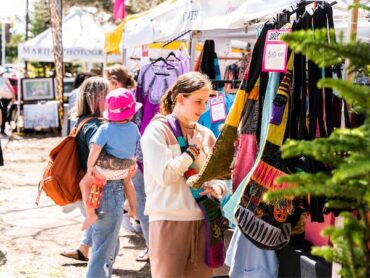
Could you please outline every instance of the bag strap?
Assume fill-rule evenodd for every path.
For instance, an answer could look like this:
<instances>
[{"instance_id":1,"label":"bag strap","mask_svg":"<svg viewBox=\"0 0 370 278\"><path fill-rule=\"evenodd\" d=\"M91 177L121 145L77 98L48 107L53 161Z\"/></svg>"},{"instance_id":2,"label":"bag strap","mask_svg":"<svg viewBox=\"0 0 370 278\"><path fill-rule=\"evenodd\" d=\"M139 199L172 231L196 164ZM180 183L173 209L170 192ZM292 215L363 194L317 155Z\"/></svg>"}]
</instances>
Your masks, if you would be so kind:
<instances>
[{"instance_id":1,"label":"bag strap","mask_svg":"<svg viewBox=\"0 0 370 278\"><path fill-rule=\"evenodd\" d=\"M76 137L84 125L85 124L91 120L95 118L91 117L86 117L88 118L83 119L79 124L72 129L69 135L70 136L72 137Z\"/></svg>"}]
</instances>

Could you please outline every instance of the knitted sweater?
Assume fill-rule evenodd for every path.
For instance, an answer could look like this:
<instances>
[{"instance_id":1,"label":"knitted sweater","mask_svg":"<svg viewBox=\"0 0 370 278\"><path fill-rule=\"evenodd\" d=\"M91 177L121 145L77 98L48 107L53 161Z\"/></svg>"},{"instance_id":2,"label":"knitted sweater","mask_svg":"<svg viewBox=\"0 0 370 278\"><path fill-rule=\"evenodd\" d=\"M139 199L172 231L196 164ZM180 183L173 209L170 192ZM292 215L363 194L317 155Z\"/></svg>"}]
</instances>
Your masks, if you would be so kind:
<instances>
[{"instance_id":1,"label":"knitted sweater","mask_svg":"<svg viewBox=\"0 0 370 278\"><path fill-rule=\"evenodd\" d=\"M180 147L176 139L168 125L166 117L162 115L156 115L146 129L142 137L141 142L143 153L144 173L145 191L147 196L145 210L145 214L149 215L149 221L169 220L172 221L189 221L200 220L204 218L202 213L193 197L185 179L184 174L188 168L192 163L192 158L186 153L181 153ZM195 167L198 172L206 159L208 154L215 142L215 138L212 132L206 127L197 124L196 131L200 133L202 137L203 148L200 154L195 161ZM217 183L223 187L223 192L226 193L226 182L219 180L214 180L207 183L212 184Z\"/></svg>"}]
</instances>

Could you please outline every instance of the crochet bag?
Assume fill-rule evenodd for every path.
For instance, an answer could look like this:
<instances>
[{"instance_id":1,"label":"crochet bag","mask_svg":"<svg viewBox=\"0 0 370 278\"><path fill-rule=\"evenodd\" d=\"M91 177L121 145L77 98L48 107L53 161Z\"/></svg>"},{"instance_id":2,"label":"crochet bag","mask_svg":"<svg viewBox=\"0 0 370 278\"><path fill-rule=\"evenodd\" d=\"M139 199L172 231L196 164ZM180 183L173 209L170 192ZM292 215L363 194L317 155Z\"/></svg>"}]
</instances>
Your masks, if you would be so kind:
<instances>
[{"instance_id":1,"label":"crochet bag","mask_svg":"<svg viewBox=\"0 0 370 278\"><path fill-rule=\"evenodd\" d=\"M292 228L289 217L294 211L293 199L289 198L269 203L263 201L262 197L265 192L272 190L288 188L290 185L285 183L279 184L275 183L276 178L286 175L289 171L284 160L281 157L280 148L283 142L288 119L291 76L291 71L293 59L292 54L288 63L288 70L279 87L279 89L273 103L271 119L268 128L266 140L263 145L262 150L255 163L249 175L241 185L244 189L235 211L235 220L243 234L258 247L262 249L275 250L281 248L286 245L289 241Z\"/></svg>"},{"instance_id":2,"label":"crochet bag","mask_svg":"<svg viewBox=\"0 0 370 278\"><path fill-rule=\"evenodd\" d=\"M77 146L77 136L84 124L91 120L93 118L89 117L80 122L78 126L73 129L68 136L63 139L57 146L52 149L49 155L49 161L43 175L43 177L38 186L38 193L35 204L38 205L41 193L43 191L53 200L55 204L62 206L75 202L82 199L79 183L84 175L84 171L82 169Z\"/></svg>"}]
</instances>

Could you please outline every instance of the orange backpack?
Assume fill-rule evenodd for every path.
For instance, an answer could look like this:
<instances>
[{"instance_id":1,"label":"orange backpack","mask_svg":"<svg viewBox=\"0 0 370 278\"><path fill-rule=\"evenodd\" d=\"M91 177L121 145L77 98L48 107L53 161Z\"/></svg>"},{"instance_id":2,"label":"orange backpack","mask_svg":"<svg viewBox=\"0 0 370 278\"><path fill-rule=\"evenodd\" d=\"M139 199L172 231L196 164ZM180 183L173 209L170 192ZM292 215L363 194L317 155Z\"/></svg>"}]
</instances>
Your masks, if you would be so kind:
<instances>
[{"instance_id":1,"label":"orange backpack","mask_svg":"<svg viewBox=\"0 0 370 278\"><path fill-rule=\"evenodd\" d=\"M55 204L62 206L75 202L82 199L79 183L84 175L81 165L77 145L77 136L84 124L93 118L90 117L85 119L76 127L71 131L69 135L62 140L57 146L52 149L49 155L49 161L43 175L43 177L38 186L38 193L35 204L38 205L42 190L53 200Z\"/></svg>"}]
</instances>

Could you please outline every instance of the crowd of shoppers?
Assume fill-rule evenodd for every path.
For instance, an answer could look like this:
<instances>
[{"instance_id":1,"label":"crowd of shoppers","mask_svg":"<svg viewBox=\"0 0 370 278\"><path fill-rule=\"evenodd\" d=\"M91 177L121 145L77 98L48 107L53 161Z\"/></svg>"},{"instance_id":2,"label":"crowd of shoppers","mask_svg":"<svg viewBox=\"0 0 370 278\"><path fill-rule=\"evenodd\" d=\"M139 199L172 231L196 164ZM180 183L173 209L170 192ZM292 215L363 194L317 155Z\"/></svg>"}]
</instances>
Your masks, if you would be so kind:
<instances>
[{"instance_id":1,"label":"crowd of shoppers","mask_svg":"<svg viewBox=\"0 0 370 278\"><path fill-rule=\"evenodd\" d=\"M81 164L86 174L80 185L83 193L82 211L86 218L81 245L75 250L64 252L60 255L88 262L87 277L111 277L114 262L119 250L119 231L124 217L138 217L147 247L137 260L146 260L150 258L152 277L212 277L212 269L206 262L207 253L206 244L207 231L205 221L205 216L186 182L190 170L199 171L205 161L215 142L215 137L209 129L197 123L200 116L205 110L211 89L211 84L206 76L197 72L191 72L180 76L161 99L161 109L144 131L140 144L140 134L137 127L131 120L142 104L135 101L132 91L136 83L123 65L116 65L105 70L103 77L84 75L84 82L75 89L75 104L71 106L71 117L76 118L76 125L88 117L92 118L83 127L77 138ZM226 183L220 180L214 180L204 184L201 194L213 199L221 199L226 193ZM90 206L89 197L95 180L102 177L106 180L103 187L99 205L96 209ZM174 121L179 125L182 136L188 147L184 150L169 125L169 121ZM129 214L124 214L124 199L129 199ZM137 161L139 167L128 167L136 162L138 152L144 158Z\"/></svg>"}]
</instances>

